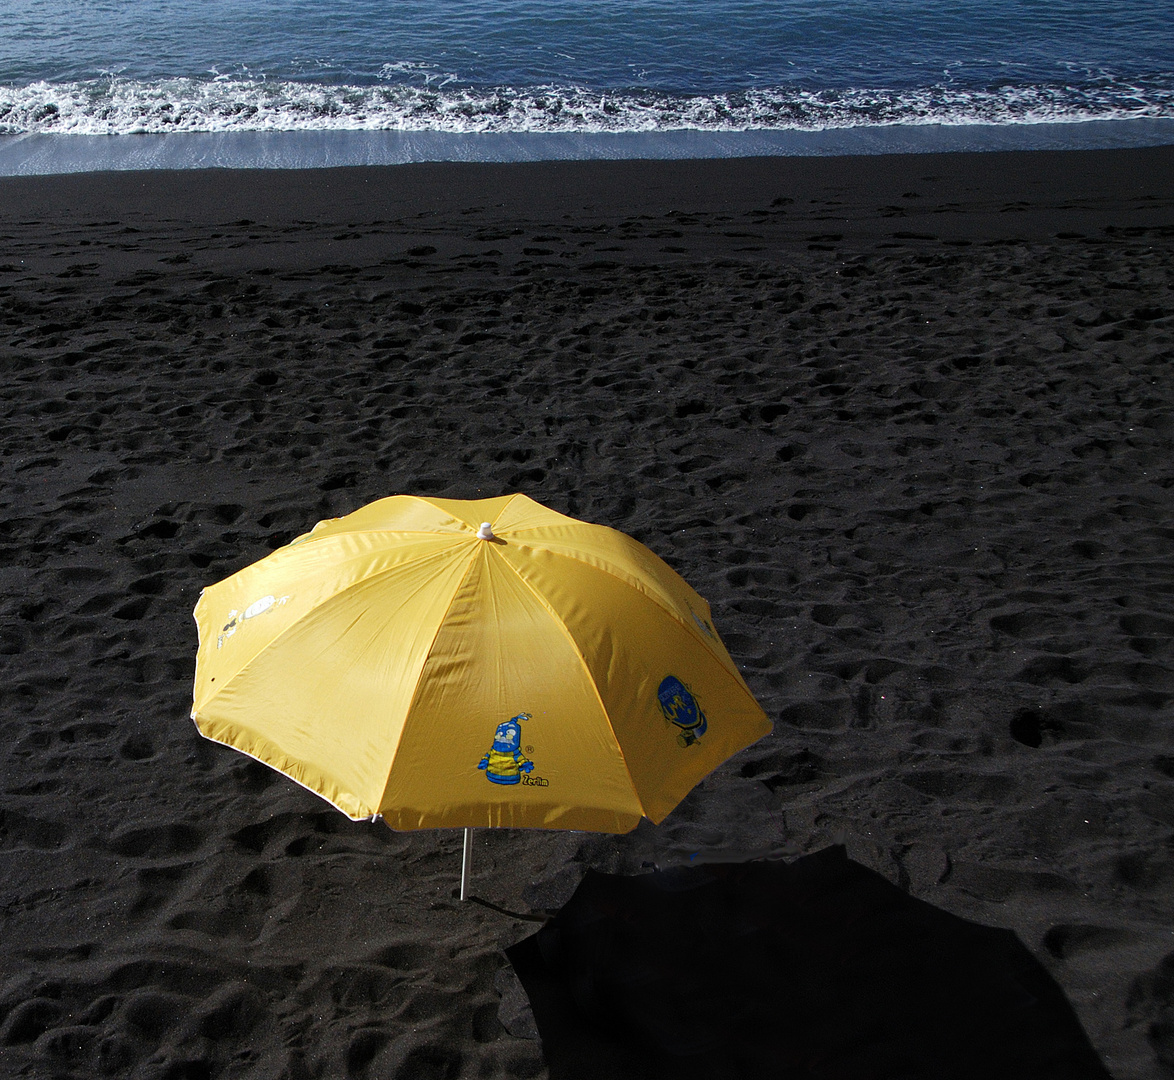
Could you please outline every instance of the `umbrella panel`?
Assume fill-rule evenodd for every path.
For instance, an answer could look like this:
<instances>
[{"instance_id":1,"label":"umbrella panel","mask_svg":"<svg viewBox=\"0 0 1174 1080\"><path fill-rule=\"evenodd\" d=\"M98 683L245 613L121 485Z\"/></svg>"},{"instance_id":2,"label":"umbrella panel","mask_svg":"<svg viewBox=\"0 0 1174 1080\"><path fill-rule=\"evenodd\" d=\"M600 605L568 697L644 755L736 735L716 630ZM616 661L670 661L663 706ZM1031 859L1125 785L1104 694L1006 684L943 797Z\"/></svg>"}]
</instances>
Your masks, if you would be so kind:
<instances>
[{"instance_id":1,"label":"umbrella panel","mask_svg":"<svg viewBox=\"0 0 1174 1080\"><path fill-rule=\"evenodd\" d=\"M609 567L547 550L529 550L521 543L504 546L501 554L557 614L594 683L623 754L644 814L659 823L704 776L733 754L771 729L716 635L708 629L709 606L690 589L684 611L655 591L636 587Z\"/></svg>"},{"instance_id":2,"label":"umbrella panel","mask_svg":"<svg viewBox=\"0 0 1174 1080\"><path fill-rule=\"evenodd\" d=\"M590 673L559 619L489 544L482 544L431 648L381 805L384 818L394 829L467 825L574 828L604 831L629 831L642 814L625 762ZM522 715L512 726L517 736L507 736L492 767L488 761L499 727Z\"/></svg>"},{"instance_id":3,"label":"umbrella panel","mask_svg":"<svg viewBox=\"0 0 1174 1080\"><path fill-rule=\"evenodd\" d=\"M467 570L468 549L432 541L427 545L404 545L422 557L394 559L382 551L332 564L317 550L311 567L323 566L319 577L301 572L296 558L264 560L269 572L258 581L228 579L228 596L215 598L218 610L242 608L263 588L274 596L290 596L287 605L243 621L218 650L218 621L200 627L204 661L197 684L194 715L202 733L261 760L324 797L353 819L376 814L418 675L444 613ZM332 538L319 543L328 550L339 547L348 538ZM298 549L287 549L278 555L294 556Z\"/></svg>"}]
</instances>

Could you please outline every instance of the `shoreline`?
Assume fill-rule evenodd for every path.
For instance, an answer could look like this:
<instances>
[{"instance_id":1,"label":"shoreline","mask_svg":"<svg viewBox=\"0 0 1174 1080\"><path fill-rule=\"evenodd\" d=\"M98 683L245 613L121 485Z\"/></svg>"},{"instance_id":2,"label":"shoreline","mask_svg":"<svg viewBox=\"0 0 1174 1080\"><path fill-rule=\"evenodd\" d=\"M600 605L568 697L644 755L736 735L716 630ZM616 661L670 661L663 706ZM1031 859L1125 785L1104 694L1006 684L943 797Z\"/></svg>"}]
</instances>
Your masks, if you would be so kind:
<instances>
[{"instance_id":1,"label":"shoreline","mask_svg":"<svg viewBox=\"0 0 1174 1080\"><path fill-rule=\"evenodd\" d=\"M589 867L608 873L810 854L834 845L914 898L968 920L1012 930L1056 982L1115 1080L1153 1080L1174 1053L1169 995L1174 672L1170 524L1174 510L1174 146L1125 150L658 161L430 164L344 169L113 172L0 178L0 752L6 765L0 791L0 1069L88 1080L98 1073L222 1076L245 1061L261 1076L416 1075L421 1069L500 1080L550 1076L502 954L533 928L451 897L460 873L460 832L402 833L354 822L268 768L200 738L189 720L198 593L325 519L401 491L470 499L520 490L562 512L624 530L671 563L712 606L714 624L776 730L714 772L663 822L625 835L477 830L473 890L508 911L558 909Z\"/></svg>"},{"instance_id":2,"label":"shoreline","mask_svg":"<svg viewBox=\"0 0 1174 1080\"><path fill-rule=\"evenodd\" d=\"M659 160L751 157L833 156L1057 150L1123 149L1174 144L1174 117L1022 124L900 125L831 129L819 131L786 130L716 131L693 130L614 133L453 133L434 131L377 131L349 130L91 135L38 133L0 136L0 176L153 169L248 168L285 169L394 165L433 161L486 162L570 160Z\"/></svg>"}]
</instances>

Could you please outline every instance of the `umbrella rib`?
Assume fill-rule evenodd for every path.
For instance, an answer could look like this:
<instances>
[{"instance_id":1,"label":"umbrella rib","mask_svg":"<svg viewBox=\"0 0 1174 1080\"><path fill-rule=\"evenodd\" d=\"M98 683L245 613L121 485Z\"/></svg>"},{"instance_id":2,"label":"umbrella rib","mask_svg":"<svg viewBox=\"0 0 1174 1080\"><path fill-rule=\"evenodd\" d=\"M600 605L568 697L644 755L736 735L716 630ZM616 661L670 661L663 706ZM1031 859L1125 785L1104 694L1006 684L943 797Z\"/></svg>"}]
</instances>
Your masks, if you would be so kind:
<instances>
[{"instance_id":1,"label":"umbrella rib","mask_svg":"<svg viewBox=\"0 0 1174 1080\"><path fill-rule=\"evenodd\" d=\"M444 613L437 623L432 640L423 654L425 664L432 650L449 611L467 580L473 564L479 552L479 545L470 545L467 563L452 594L444 608ZM369 584L385 574L392 572L399 567L399 563L370 574L353 582L345 588L329 595L319 604L309 610L306 615L318 610L325 604L349 593L355 589ZM297 626L303 620L299 619L269 641L242 665L234 676L218 689L217 694L249 668L263 654L271 649ZM360 820L368 815L353 816L324 794L293 776L283 768L278 770L294 781L338 808L353 820ZM196 721L200 712L208 707L217 695L209 695L201 704L193 703L191 718ZM443 557L453 555L460 550L446 547L440 551L431 553L422 558L440 561ZM372 809L377 813L389 782L391 765L389 765L388 777L383 782L380 799ZM230 743L236 749L272 768L277 768L269 762ZM411 707L415 700L416 692L414 692L405 715L410 715ZM274 743L275 749L282 749Z\"/></svg>"},{"instance_id":2,"label":"umbrella rib","mask_svg":"<svg viewBox=\"0 0 1174 1080\"><path fill-rule=\"evenodd\" d=\"M369 584L384 575L399 569L402 564L397 563L360 578L341 589L326 596L278 634L270 639L247 660L241 666L234 675L218 688L216 694L211 694L203 701L203 706L207 706L214 698L243 673L263 654L268 652L280 642L310 615L356 589ZM450 554L452 549L446 548L423 556L418 560L433 559L439 560L442 556ZM461 580L463 582L467 576L467 569Z\"/></svg>"},{"instance_id":3,"label":"umbrella rib","mask_svg":"<svg viewBox=\"0 0 1174 1080\"><path fill-rule=\"evenodd\" d=\"M344 531L323 534L316 536L308 535L306 539L295 545L291 543L287 547L294 546L303 547L309 544L335 539L341 536L361 536L384 535L407 537L433 537L439 539L451 539L464 538L474 531L467 527L460 530L422 529L374 528L359 529L349 528Z\"/></svg>"},{"instance_id":4,"label":"umbrella rib","mask_svg":"<svg viewBox=\"0 0 1174 1080\"><path fill-rule=\"evenodd\" d=\"M609 713L599 691L587 660L564 621L542 593L532 585L518 569L510 561L499 556L499 561L509 568L529 592L533 595L563 633L586 674L588 682L615 742L620 751L619 756L642 816L646 816L644 805L638 788L632 776Z\"/></svg>"},{"instance_id":5,"label":"umbrella rib","mask_svg":"<svg viewBox=\"0 0 1174 1080\"><path fill-rule=\"evenodd\" d=\"M473 548L464 571L436 623L432 638L427 647L423 652L423 661L420 672L426 667L438 637L444 628L449 613L469 578L476 560L480 553L480 545ZM423 680L418 679L404 713L404 723L405 729L412 714ZM391 758L376 810L383 804L391 778L391 772L394 767L396 753L392 753ZM402 735L400 742L402 746Z\"/></svg>"},{"instance_id":6,"label":"umbrella rib","mask_svg":"<svg viewBox=\"0 0 1174 1080\"><path fill-rule=\"evenodd\" d=\"M547 547L546 552L553 556L571 559L615 578L647 598L697 640L702 643L724 669L725 659L715 646L708 635L697 635L688 621L682 617L671 602L664 601L658 593L645 587L644 583L634 576L618 571L610 561L600 558L596 561L578 557L573 550L557 551ZM735 663L734 668L739 680L744 681ZM714 630L714 638L719 640ZM730 664L734 663L730 656Z\"/></svg>"}]
</instances>

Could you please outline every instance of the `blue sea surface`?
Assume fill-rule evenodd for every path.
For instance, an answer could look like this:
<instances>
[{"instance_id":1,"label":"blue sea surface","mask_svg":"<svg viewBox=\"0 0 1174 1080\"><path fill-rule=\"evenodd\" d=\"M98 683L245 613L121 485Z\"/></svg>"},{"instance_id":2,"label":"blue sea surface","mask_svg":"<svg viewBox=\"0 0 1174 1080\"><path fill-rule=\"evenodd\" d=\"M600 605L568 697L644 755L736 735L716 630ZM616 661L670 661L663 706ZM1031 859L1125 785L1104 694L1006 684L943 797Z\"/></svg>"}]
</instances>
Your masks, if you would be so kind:
<instances>
[{"instance_id":1,"label":"blue sea surface","mask_svg":"<svg viewBox=\"0 0 1174 1080\"><path fill-rule=\"evenodd\" d=\"M961 0L826 0L632 0L269 0L6 0L0 28L0 173L94 167L192 167L202 164L333 164L347 161L731 154L881 152L887 149L1174 143L1174 0Z\"/></svg>"}]
</instances>

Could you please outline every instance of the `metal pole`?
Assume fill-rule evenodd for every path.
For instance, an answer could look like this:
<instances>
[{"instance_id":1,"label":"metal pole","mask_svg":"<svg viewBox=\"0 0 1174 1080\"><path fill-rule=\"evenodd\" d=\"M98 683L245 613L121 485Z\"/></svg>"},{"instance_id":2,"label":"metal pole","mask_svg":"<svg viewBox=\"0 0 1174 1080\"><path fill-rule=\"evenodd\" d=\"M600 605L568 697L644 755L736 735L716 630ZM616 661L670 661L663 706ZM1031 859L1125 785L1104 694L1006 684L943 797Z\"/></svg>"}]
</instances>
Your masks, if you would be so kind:
<instances>
[{"instance_id":1,"label":"metal pole","mask_svg":"<svg viewBox=\"0 0 1174 1080\"><path fill-rule=\"evenodd\" d=\"M460 893L460 900L465 901L467 897L468 884L471 877L472 865L472 828L465 827L464 831Z\"/></svg>"}]
</instances>

